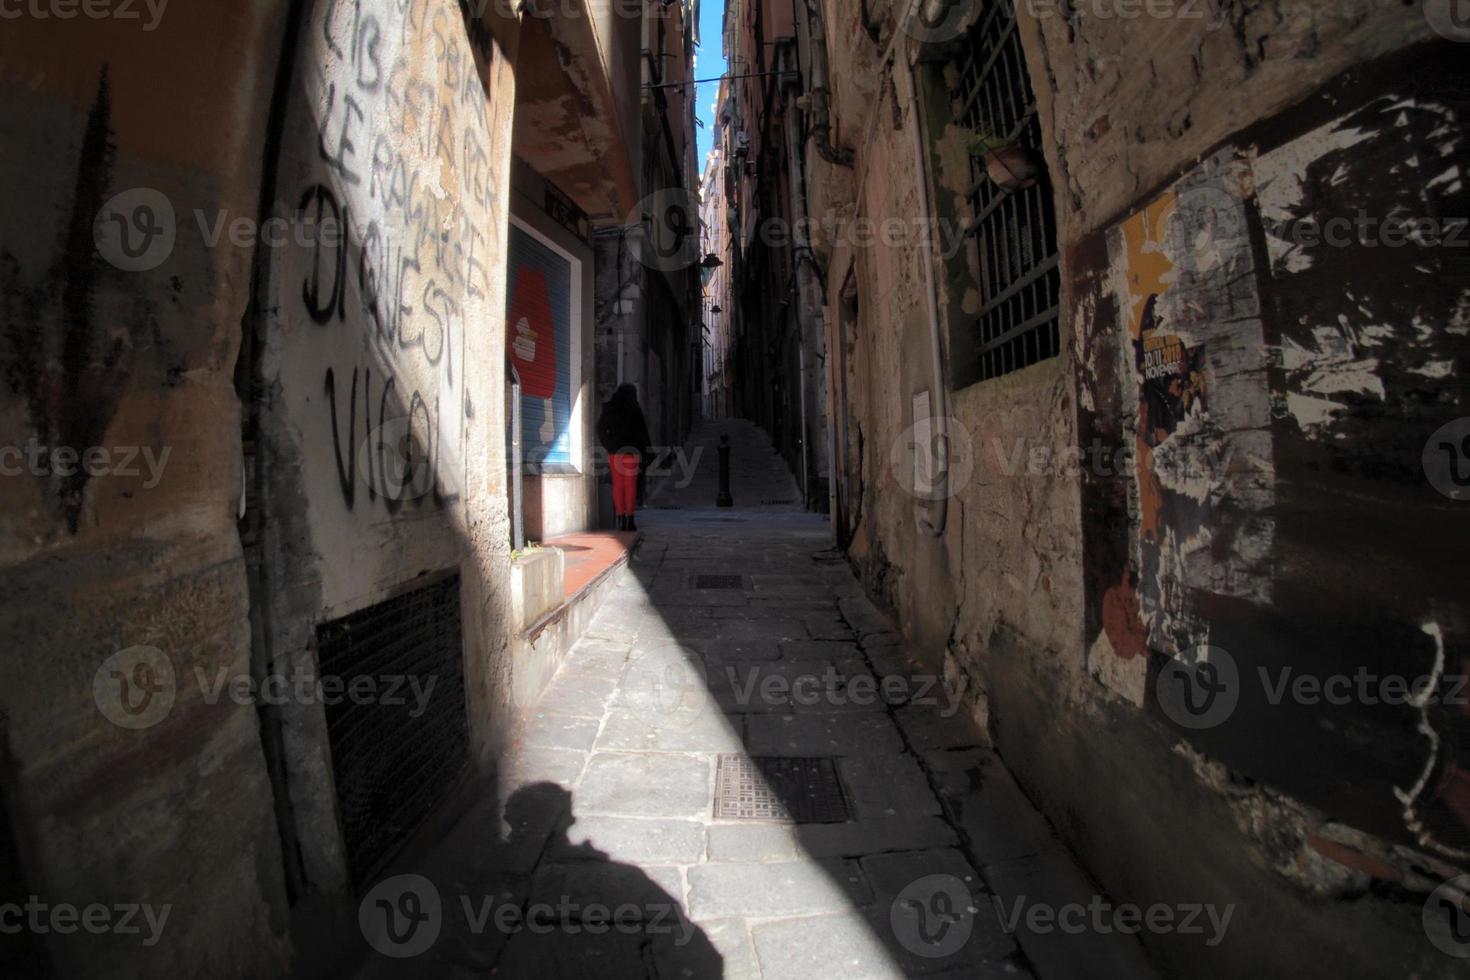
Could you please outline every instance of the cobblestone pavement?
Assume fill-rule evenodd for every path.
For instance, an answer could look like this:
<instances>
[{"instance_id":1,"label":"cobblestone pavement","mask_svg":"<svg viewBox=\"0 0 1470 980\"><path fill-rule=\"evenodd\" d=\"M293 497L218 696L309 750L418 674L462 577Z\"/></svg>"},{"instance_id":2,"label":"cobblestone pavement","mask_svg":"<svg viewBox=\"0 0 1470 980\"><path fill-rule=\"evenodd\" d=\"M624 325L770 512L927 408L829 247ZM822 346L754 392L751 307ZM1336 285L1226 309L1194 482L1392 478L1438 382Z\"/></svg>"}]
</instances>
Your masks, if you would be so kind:
<instances>
[{"instance_id":1,"label":"cobblestone pavement","mask_svg":"<svg viewBox=\"0 0 1470 980\"><path fill-rule=\"evenodd\" d=\"M760 433L741 422L701 428L688 449L700 461L692 479L655 495L638 519L646 536L629 570L560 671L502 769L503 816L474 815L457 830L438 875L446 928L431 952L414 962L416 975L778 978L932 976L981 978L1149 976L1134 941L1119 936L1034 934L1006 919L1015 902L1087 903L1094 893L968 719L963 693L925 673L831 547L827 523L796 508L797 488ZM796 824L715 817L716 782L721 756L829 758L849 819ZM717 435L731 436L736 508L715 510ZM789 811L810 803L808 787L773 780L778 805ZM521 924L489 921L503 907L526 917Z\"/></svg>"}]
</instances>

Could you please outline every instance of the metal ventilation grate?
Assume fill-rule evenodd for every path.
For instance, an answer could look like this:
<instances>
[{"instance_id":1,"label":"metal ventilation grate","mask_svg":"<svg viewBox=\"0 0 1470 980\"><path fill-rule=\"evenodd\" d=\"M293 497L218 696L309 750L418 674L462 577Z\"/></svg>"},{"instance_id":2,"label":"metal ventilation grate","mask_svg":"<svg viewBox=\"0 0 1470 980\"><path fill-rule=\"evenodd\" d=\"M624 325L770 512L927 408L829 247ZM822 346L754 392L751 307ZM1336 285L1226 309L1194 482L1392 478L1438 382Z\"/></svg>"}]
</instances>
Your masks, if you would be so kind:
<instances>
[{"instance_id":1,"label":"metal ventilation grate","mask_svg":"<svg viewBox=\"0 0 1470 980\"><path fill-rule=\"evenodd\" d=\"M1056 221L1051 184L1044 172L1033 187L1006 191L987 178L984 158L972 159L970 200L982 301L973 356L965 381L982 381L1024 368L1059 353L1059 308L1060 278ZM975 132L1007 139L1040 154L1042 147L1040 122L1017 29L1012 0L994 0L973 28L955 65L958 75L954 111L958 124Z\"/></svg>"},{"instance_id":2,"label":"metal ventilation grate","mask_svg":"<svg viewBox=\"0 0 1470 980\"><path fill-rule=\"evenodd\" d=\"M715 818L792 823L832 823L850 820L850 811L833 759L818 757L751 757L735 752L718 756Z\"/></svg>"},{"instance_id":3,"label":"metal ventilation grate","mask_svg":"<svg viewBox=\"0 0 1470 980\"><path fill-rule=\"evenodd\" d=\"M700 590L739 590L743 588L743 580L741 575L719 574L702 574L694 577L693 588Z\"/></svg>"},{"instance_id":4,"label":"metal ventilation grate","mask_svg":"<svg viewBox=\"0 0 1470 980\"><path fill-rule=\"evenodd\" d=\"M388 860L449 790L467 763L467 723L464 693L460 580L457 574L318 627L317 641L320 677L334 685L323 697L335 784L349 867L355 884L361 885Z\"/></svg>"}]
</instances>

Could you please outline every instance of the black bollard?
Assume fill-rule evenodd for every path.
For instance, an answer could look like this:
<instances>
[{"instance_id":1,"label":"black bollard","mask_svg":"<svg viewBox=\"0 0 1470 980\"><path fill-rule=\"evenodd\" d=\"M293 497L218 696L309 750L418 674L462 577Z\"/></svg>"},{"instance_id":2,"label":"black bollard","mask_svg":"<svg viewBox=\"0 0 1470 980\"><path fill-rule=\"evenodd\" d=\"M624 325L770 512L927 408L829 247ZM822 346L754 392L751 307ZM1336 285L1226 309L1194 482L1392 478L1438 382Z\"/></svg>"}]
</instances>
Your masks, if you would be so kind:
<instances>
[{"instance_id":1,"label":"black bollard","mask_svg":"<svg viewBox=\"0 0 1470 980\"><path fill-rule=\"evenodd\" d=\"M730 448L727 435L721 435L718 449L719 459L719 490L717 498L717 507L733 507L733 501L730 489Z\"/></svg>"}]
</instances>

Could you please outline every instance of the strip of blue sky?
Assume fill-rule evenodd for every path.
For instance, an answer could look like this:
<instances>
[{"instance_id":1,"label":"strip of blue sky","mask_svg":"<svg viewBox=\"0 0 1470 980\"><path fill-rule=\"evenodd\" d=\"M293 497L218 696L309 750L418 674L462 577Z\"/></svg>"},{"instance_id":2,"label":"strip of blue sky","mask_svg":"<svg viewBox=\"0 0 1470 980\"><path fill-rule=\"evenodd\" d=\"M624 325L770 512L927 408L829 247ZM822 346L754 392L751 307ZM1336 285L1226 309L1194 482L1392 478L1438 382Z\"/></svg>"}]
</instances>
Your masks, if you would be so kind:
<instances>
[{"instance_id":1,"label":"strip of blue sky","mask_svg":"<svg viewBox=\"0 0 1470 980\"><path fill-rule=\"evenodd\" d=\"M725 0L701 0L699 7L699 30L701 43L696 50L695 78L714 78L726 72L726 62L722 42L722 32ZM702 174L705 161L712 148L713 140L715 108L719 85L717 81L697 85L696 112L704 127L698 130L697 146L699 170Z\"/></svg>"}]
</instances>

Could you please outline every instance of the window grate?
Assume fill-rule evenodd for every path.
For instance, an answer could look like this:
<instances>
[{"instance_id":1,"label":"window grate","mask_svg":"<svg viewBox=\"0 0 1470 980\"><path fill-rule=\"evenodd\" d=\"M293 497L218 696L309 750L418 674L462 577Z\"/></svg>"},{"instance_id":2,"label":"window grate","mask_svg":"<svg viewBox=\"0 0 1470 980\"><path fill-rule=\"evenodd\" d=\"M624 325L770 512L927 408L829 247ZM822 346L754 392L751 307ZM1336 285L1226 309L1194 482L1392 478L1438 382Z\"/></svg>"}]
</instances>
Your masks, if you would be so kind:
<instances>
[{"instance_id":1,"label":"window grate","mask_svg":"<svg viewBox=\"0 0 1470 980\"><path fill-rule=\"evenodd\" d=\"M1059 354L1060 271L1052 187L1044 172L1032 187L1006 191L988 178L983 157L972 158L971 208L976 270L983 302L972 347L974 359L967 381L983 381L1021 369ZM1042 130L1017 29L1012 0L994 0L973 28L956 63L955 116L961 125L975 132L1006 138L1039 154Z\"/></svg>"},{"instance_id":2,"label":"window grate","mask_svg":"<svg viewBox=\"0 0 1470 980\"><path fill-rule=\"evenodd\" d=\"M459 575L454 575L317 627L319 676L332 679L336 696L323 697L333 772L349 868L355 885L364 884L399 848L453 785L467 763L467 722L465 709Z\"/></svg>"}]
</instances>

